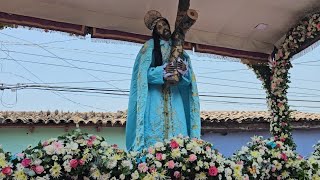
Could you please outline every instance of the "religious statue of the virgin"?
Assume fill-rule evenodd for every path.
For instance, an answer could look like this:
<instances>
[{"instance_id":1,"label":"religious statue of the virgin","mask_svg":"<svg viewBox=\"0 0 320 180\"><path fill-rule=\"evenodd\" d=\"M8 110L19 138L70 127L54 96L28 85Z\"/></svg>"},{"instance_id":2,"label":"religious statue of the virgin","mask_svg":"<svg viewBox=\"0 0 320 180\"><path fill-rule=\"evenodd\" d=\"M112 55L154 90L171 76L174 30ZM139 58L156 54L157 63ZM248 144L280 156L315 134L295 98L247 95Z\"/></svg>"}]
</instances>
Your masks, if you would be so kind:
<instances>
[{"instance_id":1,"label":"religious statue of the virgin","mask_svg":"<svg viewBox=\"0 0 320 180\"><path fill-rule=\"evenodd\" d=\"M146 25L152 32L152 38L144 44L137 56L134 64L131 83L127 122L126 125L126 144L127 150L141 151L142 149L171 138L180 135L199 138L201 126L200 121L199 99L195 76L191 64L190 58L182 49L184 39L174 39L174 37L182 37L178 35L184 35L186 31L175 31L172 36L168 20L161 16L158 11L152 10L146 14L144 21ZM181 49L180 53L176 49Z\"/></svg>"}]
</instances>

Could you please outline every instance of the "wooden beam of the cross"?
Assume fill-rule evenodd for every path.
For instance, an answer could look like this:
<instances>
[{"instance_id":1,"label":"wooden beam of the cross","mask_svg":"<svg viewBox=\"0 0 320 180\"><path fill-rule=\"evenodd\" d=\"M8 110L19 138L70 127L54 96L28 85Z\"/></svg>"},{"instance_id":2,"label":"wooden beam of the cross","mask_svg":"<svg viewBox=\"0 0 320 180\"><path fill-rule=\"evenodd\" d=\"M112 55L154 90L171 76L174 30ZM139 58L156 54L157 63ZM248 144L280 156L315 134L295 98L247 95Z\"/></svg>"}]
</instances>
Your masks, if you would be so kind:
<instances>
[{"instance_id":1,"label":"wooden beam of the cross","mask_svg":"<svg viewBox=\"0 0 320 180\"><path fill-rule=\"evenodd\" d=\"M188 10L190 6L190 0L179 0L177 15L175 24L175 28L177 28L177 27L180 23L181 19L186 15Z\"/></svg>"},{"instance_id":2,"label":"wooden beam of the cross","mask_svg":"<svg viewBox=\"0 0 320 180\"><path fill-rule=\"evenodd\" d=\"M182 57L183 51L183 46L185 39L186 32L188 31L195 22L197 20L198 16L197 12L195 10L189 9L190 1L191 0L179 0L179 3L177 15L175 27L175 31L173 33L171 37L172 41L172 47L170 56L169 61L173 66L177 67L177 61L178 57ZM174 75L167 79L167 84L170 85L174 85L178 83L179 81L179 74L177 70L177 69L172 72Z\"/></svg>"}]
</instances>

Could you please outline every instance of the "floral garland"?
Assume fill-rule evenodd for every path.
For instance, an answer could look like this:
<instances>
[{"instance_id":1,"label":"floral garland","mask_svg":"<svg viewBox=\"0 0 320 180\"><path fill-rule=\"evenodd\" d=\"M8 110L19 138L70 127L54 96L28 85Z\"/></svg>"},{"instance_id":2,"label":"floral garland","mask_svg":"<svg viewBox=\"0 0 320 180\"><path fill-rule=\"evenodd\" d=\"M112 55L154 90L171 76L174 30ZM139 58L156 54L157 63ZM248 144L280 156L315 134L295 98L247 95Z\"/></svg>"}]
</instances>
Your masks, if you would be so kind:
<instances>
[{"instance_id":1,"label":"floral garland","mask_svg":"<svg viewBox=\"0 0 320 180\"><path fill-rule=\"evenodd\" d=\"M271 82L269 82L269 79L264 77L265 75L257 66L255 67L251 66L254 70L259 79L263 80L263 85L266 90L267 94L268 107L271 112L271 116L270 131L272 135L276 138L282 139L283 142L295 149L295 144L293 140L291 132L290 119L290 113L287 96L288 83L290 83L288 71L292 66L290 60L290 58L298 52L300 48L307 44L311 42L320 35L320 16L319 12L314 14L306 17L299 22L297 26L293 28L288 32L284 41L273 58L270 58L269 67L270 65L271 74L270 78Z\"/></svg>"}]
</instances>

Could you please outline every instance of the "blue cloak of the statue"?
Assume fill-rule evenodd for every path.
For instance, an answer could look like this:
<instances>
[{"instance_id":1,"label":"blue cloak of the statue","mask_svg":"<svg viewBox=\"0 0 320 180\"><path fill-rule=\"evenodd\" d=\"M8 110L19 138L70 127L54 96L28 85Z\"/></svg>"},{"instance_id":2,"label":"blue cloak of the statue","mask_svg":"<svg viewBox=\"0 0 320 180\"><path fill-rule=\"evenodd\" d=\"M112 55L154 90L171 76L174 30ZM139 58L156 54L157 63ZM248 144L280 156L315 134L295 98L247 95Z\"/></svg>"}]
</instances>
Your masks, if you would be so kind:
<instances>
[{"instance_id":1,"label":"blue cloak of the statue","mask_svg":"<svg viewBox=\"0 0 320 180\"><path fill-rule=\"evenodd\" d=\"M184 59L187 63L188 67L187 73L180 77L179 83L175 86L170 86L166 99L164 96L164 66L160 66L154 67L150 65L153 63L153 54L152 54L154 46L153 40L151 39L145 43L137 56L133 69L131 82L129 103L128 110L128 115L126 125L126 144L127 150L141 151L143 149L155 144L157 142L162 142L166 139L169 139L180 134L186 136L200 138L200 129L201 131L199 99L195 76L193 72L189 56L184 52ZM161 40L160 44L164 63L168 61L170 54L171 46L169 42Z\"/></svg>"}]
</instances>

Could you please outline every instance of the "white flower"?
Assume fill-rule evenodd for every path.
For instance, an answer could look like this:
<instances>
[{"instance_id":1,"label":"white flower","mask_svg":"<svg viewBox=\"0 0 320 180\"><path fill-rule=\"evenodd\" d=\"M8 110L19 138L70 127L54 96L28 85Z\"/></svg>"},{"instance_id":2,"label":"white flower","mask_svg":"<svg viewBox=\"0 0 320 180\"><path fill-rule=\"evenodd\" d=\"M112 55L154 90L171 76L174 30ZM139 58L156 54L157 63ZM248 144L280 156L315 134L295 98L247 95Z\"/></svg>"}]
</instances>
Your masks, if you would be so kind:
<instances>
[{"instance_id":1,"label":"white flower","mask_svg":"<svg viewBox=\"0 0 320 180\"><path fill-rule=\"evenodd\" d=\"M155 143L154 147L157 149L164 147L164 144L162 142L158 142L156 143Z\"/></svg>"},{"instance_id":2,"label":"white flower","mask_svg":"<svg viewBox=\"0 0 320 180\"><path fill-rule=\"evenodd\" d=\"M54 155L53 154L52 159L53 161L57 161L58 160L58 156Z\"/></svg>"},{"instance_id":3,"label":"white flower","mask_svg":"<svg viewBox=\"0 0 320 180\"><path fill-rule=\"evenodd\" d=\"M225 175L227 176L231 176L232 172L233 171L229 168L226 168L225 171Z\"/></svg>"},{"instance_id":4,"label":"white flower","mask_svg":"<svg viewBox=\"0 0 320 180\"><path fill-rule=\"evenodd\" d=\"M46 146L43 148L48 155L50 155L54 154L55 150L53 146L51 145L47 145L49 146Z\"/></svg>"},{"instance_id":5,"label":"white flower","mask_svg":"<svg viewBox=\"0 0 320 180\"><path fill-rule=\"evenodd\" d=\"M99 179L100 180L105 180L110 179L111 175L108 173L106 174L102 174Z\"/></svg>"},{"instance_id":6,"label":"white flower","mask_svg":"<svg viewBox=\"0 0 320 180\"><path fill-rule=\"evenodd\" d=\"M129 167L130 170L131 168L132 170L133 166L132 162L128 160L123 160L125 161L121 161L123 162L121 163L123 167Z\"/></svg>"},{"instance_id":7,"label":"white flower","mask_svg":"<svg viewBox=\"0 0 320 180\"><path fill-rule=\"evenodd\" d=\"M118 161L114 160L111 159L107 164L107 168L110 169L114 169L112 168L116 167L117 163L117 162Z\"/></svg>"},{"instance_id":8,"label":"white flower","mask_svg":"<svg viewBox=\"0 0 320 180\"><path fill-rule=\"evenodd\" d=\"M33 162L34 165L40 165L42 162L43 161L39 159L35 159Z\"/></svg>"},{"instance_id":9,"label":"white flower","mask_svg":"<svg viewBox=\"0 0 320 180\"><path fill-rule=\"evenodd\" d=\"M162 163L158 161L154 161L155 164L157 168L158 168L162 167Z\"/></svg>"},{"instance_id":10,"label":"white flower","mask_svg":"<svg viewBox=\"0 0 320 180\"><path fill-rule=\"evenodd\" d=\"M70 149L73 150L73 151L78 149L78 144L74 142L69 142L71 143L66 144L66 149Z\"/></svg>"},{"instance_id":11,"label":"white flower","mask_svg":"<svg viewBox=\"0 0 320 180\"><path fill-rule=\"evenodd\" d=\"M63 165L65 171L67 172L71 172L71 167L69 161L68 160L64 162Z\"/></svg>"},{"instance_id":12,"label":"white flower","mask_svg":"<svg viewBox=\"0 0 320 180\"><path fill-rule=\"evenodd\" d=\"M162 159L165 160L166 158L166 154L162 154Z\"/></svg>"},{"instance_id":13,"label":"white flower","mask_svg":"<svg viewBox=\"0 0 320 180\"><path fill-rule=\"evenodd\" d=\"M102 142L101 142L100 146L101 144L101 146L106 148L108 145L109 144L105 141L104 141Z\"/></svg>"},{"instance_id":14,"label":"white flower","mask_svg":"<svg viewBox=\"0 0 320 180\"><path fill-rule=\"evenodd\" d=\"M120 177L121 180L124 180L125 179L125 175L123 174L121 174Z\"/></svg>"},{"instance_id":15,"label":"white flower","mask_svg":"<svg viewBox=\"0 0 320 180\"><path fill-rule=\"evenodd\" d=\"M131 174L132 179L134 180L139 178L139 174L138 171L135 171L135 172Z\"/></svg>"}]
</instances>

